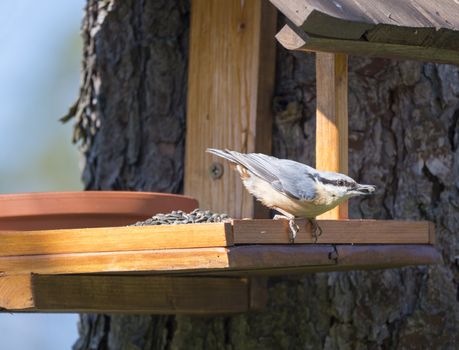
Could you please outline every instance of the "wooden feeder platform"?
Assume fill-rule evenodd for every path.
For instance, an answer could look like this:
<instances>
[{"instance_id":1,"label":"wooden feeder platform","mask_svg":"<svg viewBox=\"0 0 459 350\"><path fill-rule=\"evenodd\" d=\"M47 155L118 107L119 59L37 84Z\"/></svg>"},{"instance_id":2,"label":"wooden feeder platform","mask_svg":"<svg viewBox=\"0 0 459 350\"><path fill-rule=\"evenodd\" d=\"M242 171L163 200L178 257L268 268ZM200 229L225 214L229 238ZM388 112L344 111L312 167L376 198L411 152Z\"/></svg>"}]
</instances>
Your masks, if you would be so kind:
<instances>
[{"instance_id":1,"label":"wooden feeder platform","mask_svg":"<svg viewBox=\"0 0 459 350\"><path fill-rule=\"evenodd\" d=\"M0 232L0 309L18 312L111 312L173 314L224 314L261 309L266 301L265 276L331 271L394 268L403 266L437 264L442 262L441 256L434 247L434 225L428 222L349 220L347 204L343 204L324 214L318 222L324 232L315 244L308 221L298 221L300 228L295 244L290 244L288 222L264 219L236 220L226 223L155 226L104 227L98 228ZM218 160L205 154L206 147L226 148L247 152L271 153L272 97L274 84L276 15L275 8L265 1L229 1L210 7L208 1L193 1L191 12L184 192L199 200L202 206L237 217L268 216L244 189L236 174ZM459 7L450 1L442 0L440 13L436 2L421 0L380 3L344 0L321 2L313 0L271 0L272 4L290 20L276 36L277 40L287 49L316 52L317 107L316 112L316 169L348 173L348 54L401 59L416 59L445 63L459 63L459 48L455 39L459 38Z\"/></svg>"},{"instance_id":2,"label":"wooden feeder platform","mask_svg":"<svg viewBox=\"0 0 459 350\"><path fill-rule=\"evenodd\" d=\"M0 260L0 307L10 311L66 312L115 312L213 314L240 312L259 308L263 305L266 293L261 276L343 270L392 268L411 265L423 265L441 263L441 257L434 247L434 228L432 223L366 220L319 220L323 233L314 244L309 222L298 220L300 229L295 244L290 244L288 223L284 220L259 219L255 220L235 220L225 223L217 223L153 226L138 226L30 231L1 231Z\"/></svg>"}]
</instances>

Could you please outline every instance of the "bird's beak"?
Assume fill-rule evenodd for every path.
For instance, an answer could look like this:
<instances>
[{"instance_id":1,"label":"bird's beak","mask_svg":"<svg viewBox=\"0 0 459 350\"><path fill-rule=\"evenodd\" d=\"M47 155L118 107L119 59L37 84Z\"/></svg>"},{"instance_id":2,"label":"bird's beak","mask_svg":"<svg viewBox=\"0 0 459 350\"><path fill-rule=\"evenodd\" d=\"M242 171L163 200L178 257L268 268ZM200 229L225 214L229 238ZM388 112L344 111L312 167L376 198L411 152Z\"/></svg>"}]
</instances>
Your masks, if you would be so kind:
<instances>
[{"instance_id":1,"label":"bird's beak","mask_svg":"<svg viewBox=\"0 0 459 350\"><path fill-rule=\"evenodd\" d=\"M355 193L355 195L369 195L373 193L375 191L376 187L372 185L368 185L358 184L356 188L351 191Z\"/></svg>"}]
</instances>

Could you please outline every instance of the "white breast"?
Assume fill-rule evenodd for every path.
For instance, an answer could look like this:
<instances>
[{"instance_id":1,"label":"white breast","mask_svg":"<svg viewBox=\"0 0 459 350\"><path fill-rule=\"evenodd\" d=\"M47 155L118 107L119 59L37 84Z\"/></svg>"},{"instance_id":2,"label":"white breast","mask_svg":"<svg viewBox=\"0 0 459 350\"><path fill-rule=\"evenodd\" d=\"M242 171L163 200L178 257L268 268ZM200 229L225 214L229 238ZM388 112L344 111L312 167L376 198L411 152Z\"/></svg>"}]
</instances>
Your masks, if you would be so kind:
<instances>
[{"instance_id":1,"label":"white breast","mask_svg":"<svg viewBox=\"0 0 459 350\"><path fill-rule=\"evenodd\" d=\"M241 178L245 187L252 195L266 206L270 208L280 208L297 217L313 218L335 207L338 203L334 203L326 205L318 198L312 201L302 201L291 198L286 195L281 193L276 190L267 182L249 173L241 173Z\"/></svg>"}]
</instances>

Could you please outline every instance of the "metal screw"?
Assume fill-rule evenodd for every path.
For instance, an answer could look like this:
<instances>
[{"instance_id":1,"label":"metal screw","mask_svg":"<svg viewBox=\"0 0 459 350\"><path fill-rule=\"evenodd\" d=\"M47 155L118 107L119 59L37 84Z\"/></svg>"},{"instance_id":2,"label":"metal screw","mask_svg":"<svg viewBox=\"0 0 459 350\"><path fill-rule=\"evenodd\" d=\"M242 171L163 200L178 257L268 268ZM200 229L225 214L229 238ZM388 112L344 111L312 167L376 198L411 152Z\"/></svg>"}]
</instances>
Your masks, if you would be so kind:
<instances>
[{"instance_id":1,"label":"metal screw","mask_svg":"<svg viewBox=\"0 0 459 350\"><path fill-rule=\"evenodd\" d=\"M216 180L222 177L224 172L224 169L222 164L218 162L213 162L209 168L209 174L213 180Z\"/></svg>"}]
</instances>

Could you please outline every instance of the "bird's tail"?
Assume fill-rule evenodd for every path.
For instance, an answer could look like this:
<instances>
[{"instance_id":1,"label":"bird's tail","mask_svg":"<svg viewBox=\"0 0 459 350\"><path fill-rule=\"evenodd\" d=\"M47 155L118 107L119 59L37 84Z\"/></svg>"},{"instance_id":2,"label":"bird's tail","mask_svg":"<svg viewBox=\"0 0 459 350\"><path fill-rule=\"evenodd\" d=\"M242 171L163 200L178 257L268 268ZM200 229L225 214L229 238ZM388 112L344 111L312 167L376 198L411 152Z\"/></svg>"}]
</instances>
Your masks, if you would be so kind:
<instances>
[{"instance_id":1,"label":"bird's tail","mask_svg":"<svg viewBox=\"0 0 459 350\"><path fill-rule=\"evenodd\" d=\"M208 148L206 151L206 152L223 158L226 159L235 164L241 164L240 161L231 153L235 153L237 152L226 150L221 150L212 148Z\"/></svg>"}]
</instances>

